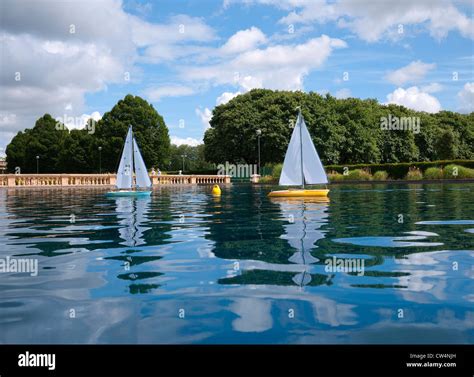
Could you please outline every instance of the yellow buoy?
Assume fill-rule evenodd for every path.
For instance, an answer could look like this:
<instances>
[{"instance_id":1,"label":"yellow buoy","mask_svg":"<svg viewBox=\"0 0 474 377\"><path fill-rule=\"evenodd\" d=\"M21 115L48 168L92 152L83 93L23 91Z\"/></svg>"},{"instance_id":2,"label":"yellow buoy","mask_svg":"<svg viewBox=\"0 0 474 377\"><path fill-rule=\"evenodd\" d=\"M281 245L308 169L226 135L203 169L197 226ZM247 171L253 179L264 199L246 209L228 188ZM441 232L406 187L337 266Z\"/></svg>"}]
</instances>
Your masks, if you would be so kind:
<instances>
[{"instance_id":1,"label":"yellow buoy","mask_svg":"<svg viewBox=\"0 0 474 377\"><path fill-rule=\"evenodd\" d=\"M214 185L212 189L212 195L216 196L220 196L221 194L221 190L219 186L220 185Z\"/></svg>"}]
</instances>

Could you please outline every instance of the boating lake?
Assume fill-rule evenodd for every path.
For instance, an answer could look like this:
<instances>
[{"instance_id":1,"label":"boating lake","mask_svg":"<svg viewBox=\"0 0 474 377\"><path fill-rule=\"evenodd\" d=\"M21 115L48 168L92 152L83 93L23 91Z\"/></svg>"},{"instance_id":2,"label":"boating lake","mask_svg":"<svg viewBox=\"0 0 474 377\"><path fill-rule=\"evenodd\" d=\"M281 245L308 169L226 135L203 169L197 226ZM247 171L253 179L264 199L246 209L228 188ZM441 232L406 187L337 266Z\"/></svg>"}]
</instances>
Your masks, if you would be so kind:
<instances>
[{"instance_id":1,"label":"boating lake","mask_svg":"<svg viewBox=\"0 0 474 377\"><path fill-rule=\"evenodd\" d=\"M38 262L38 273L0 272L0 343L259 343L336 343L474 343L474 184L384 185L337 185L331 187L330 202L272 199L266 196L272 186L234 184L222 189L222 197L212 197L211 186L174 186L155 188L150 198L106 198L106 189L0 189L0 260L23 259Z\"/></svg>"}]
</instances>

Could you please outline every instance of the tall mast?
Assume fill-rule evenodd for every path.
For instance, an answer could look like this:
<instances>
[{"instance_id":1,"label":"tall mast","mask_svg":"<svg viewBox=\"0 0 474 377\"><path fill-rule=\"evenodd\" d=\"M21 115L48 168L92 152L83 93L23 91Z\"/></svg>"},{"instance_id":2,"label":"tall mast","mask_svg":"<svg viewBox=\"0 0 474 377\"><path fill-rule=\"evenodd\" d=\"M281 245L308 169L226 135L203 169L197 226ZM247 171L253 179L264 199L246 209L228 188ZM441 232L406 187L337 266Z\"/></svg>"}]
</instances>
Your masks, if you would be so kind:
<instances>
[{"instance_id":1,"label":"tall mast","mask_svg":"<svg viewBox=\"0 0 474 377\"><path fill-rule=\"evenodd\" d=\"M304 189L304 183L305 181L303 167L303 153L302 134L302 129L301 125L302 119L301 108L299 108L299 115L298 113L299 123L300 141L300 156L301 162L300 160L302 183L302 189Z\"/></svg>"},{"instance_id":2,"label":"tall mast","mask_svg":"<svg viewBox=\"0 0 474 377\"><path fill-rule=\"evenodd\" d=\"M133 184L134 160L134 145L135 141L134 137L133 130L132 126L130 125L132 139L131 146L131 164L130 168L131 180ZM134 186L135 188L136 186L136 181Z\"/></svg>"}]
</instances>

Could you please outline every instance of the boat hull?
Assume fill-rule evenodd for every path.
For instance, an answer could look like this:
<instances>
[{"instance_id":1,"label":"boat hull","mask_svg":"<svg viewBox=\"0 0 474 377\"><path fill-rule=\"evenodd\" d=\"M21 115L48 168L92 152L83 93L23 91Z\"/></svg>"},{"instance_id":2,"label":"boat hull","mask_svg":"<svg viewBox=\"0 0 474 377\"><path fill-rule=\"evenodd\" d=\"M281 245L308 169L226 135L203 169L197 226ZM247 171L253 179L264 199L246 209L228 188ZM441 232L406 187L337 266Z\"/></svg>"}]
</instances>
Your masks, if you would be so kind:
<instances>
[{"instance_id":1,"label":"boat hull","mask_svg":"<svg viewBox=\"0 0 474 377\"><path fill-rule=\"evenodd\" d=\"M296 197L327 197L330 189L288 189L290 190L285 190L273 191L268 194L269 197L283 197L287 198Z\"/></svg>"},{"instance_id":2,"label":"boat hull","mask_svg":"<svg viewBox=\"0 0 474 377\"><path fill-rule=\"evenodd\" d=\"M125 197L123 196L130 197L146 197L151 195L151 191L144 191L126 190L122 190L120 191L115 191L107 192L106 196L111 197Z\"/></svg>"}]
</instances>

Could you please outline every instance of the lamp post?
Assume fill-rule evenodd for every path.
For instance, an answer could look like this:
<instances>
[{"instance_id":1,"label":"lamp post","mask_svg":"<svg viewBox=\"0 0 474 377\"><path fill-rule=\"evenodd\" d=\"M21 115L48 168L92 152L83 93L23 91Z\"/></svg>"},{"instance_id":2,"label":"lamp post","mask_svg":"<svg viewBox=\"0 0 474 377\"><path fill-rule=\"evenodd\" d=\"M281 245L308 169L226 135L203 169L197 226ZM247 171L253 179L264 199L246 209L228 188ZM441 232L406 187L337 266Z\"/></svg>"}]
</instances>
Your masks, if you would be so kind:
<instances>
[{"instance_id":1,"label":"lamp post","mask_svg":"<svg viewBox=\"0 0 474 377\"><path fill-rule=\"evenodd\" d=\"M183 160L182 163L183 163L182 167L183 166L182 170L184 174L185 163L185 159L187 156L188 155L184 154L182 155L181 156Z\"/></svg>"},{"instance_id":2,"label":"lamp post","mask_svg":"<svg viewBox=\"0 0 474 377\"><path fill-rule=\"evenodd\" d=\"M99 172L101 175L101 153L102 147L100 146L98 147L99 153Z\"/></svg>"},{"instance_id":3,"label":"lamp post","mask_svg":"<svg viewBox=\"0 0 474 377\"><path fill-rule=\"evenodd\" d=\"M261 168L260 151L260 140L262 132L261 129L257 129L256 134L257 132L258 146L258 173L260 176L261 172Z\"/></svg>"},{"instance_id":4,"label":"lamp post","mask_svg":"<svg viewBox=\"0 0 474 377\"><path fill-rule=\"evenodd\" d=\"M38 155L36 156L37 166L37 174L39 174L39 162L40 156Z\"/></svg>"}]
</instances>

